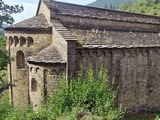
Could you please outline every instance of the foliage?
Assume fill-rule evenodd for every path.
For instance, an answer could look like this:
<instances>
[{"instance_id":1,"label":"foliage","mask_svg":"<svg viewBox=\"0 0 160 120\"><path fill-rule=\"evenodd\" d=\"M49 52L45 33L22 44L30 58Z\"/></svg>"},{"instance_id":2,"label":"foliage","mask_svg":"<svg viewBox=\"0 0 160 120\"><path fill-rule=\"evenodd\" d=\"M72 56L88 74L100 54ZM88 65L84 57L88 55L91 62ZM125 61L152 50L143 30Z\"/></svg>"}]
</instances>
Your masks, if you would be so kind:
<instances>
[{"instance_id":1,"label":"foliage","mask_svg":"<svg viewBox=\"0 0 160 120\"><path fill-rule=\"evenodd\" d=\"M0 36L0 47L4 47L6 45L6 41L3 36Z\"/></svg>"},{"instance_id":2,"label":"foliage","mask_svg":"<svg viewBox=\"0 0 160 120\"><path fill-rule=\"evenodd\" d=\"M120 10L129 12L138 13L146 14L151 15L160 16L160 0L137 0L137 2L133 3L129 2L131 3L126 3L125 5L121 6Z\"/></svg>"},{"instance_id":3,"label":"foliage","mask_svg":"<svg viewBox=\"0 0 160 120\"><path fill-rule=\"evenodd\" d=\"M0 27L2 27L2 25L4 22L8 24L13 24L14 20L11 15L11 14L16 13L14 14L19 13L23 11L23 6L16 5L12 6L10 6L6 4L1 0L0 1L0 9L1 13L0 18Z\"/></svg>"},{"instance_id":4,"label":"foliage","mask_svg":"<svg viewBox=\"0 0 160 120\"><path fill-rule=\"evenodd\" d=\"M122 119L124 114L121 107L117 109L114 105L114 103L116 96L116 91L113 87L109 87L107 83L108 81L108 76L107 76L105 71L101 68L98 74L96 79L93 71L91 67L85 75L83 75L81 70L77 77L71 77L68 85L66 88L66 82L64 76L61 80L54 91L54 95L50 99L40 111L34 115L34 119L40 119L38 120L49 119L61 119L66 118L64 119L72 120L84 118L86 117L91 119L92 118L96 119L96 116L98 119L102 119L117 120Z\"/></svg>"},{"instance_id":5,"label":"foliage","mask_svg":"<svg viewBox=\"0 0 160 120\"><path fill-rule=\"evenodd\" d=\"M99 72L99 74L95 75L91 67L86 74L82 74L82 71L75 77L72 76L68 85L66 86L65 74L61 78L61 79L54 90L54 92L53 96L49 98L48 102L43 105L38 111L34 112L29 108L25 110L19 110L7 109L7 111L3 112L5 110L2 110L2 115L5 120L11 119L14 120L20 120L24 119L31 120L73 120L87 119L102 120L106 119L111 120L119 120L123 118L124 114L124 113L121 107L117 108L114 104L116 95L116 91L114 87L113 86L109 87L108 82L108 76L107 76L105 71L101 68Z\"/></svg>"},{"instance_id":6,"label":"foliage","mask_svg":"<svg viewBox=\"0 0 160 120\"><path fill-rule=\"evenodd\" d=\"M5 80L4 76L6 76L6 72L5 74L4 71L6 68L7 64L9 61L9 57L7 52L5 51L0 51L0 83L1 81L0 86L0 98L1 96L3 91L9 88L10 84L8 84ZM5 39L2 37L0 37L0 47L4 47L6 44Z\"/></svg>"},{"instance_id":7,"label":"foliage","mask_svg":"<svg viewBox=\"0 0 160 120\"><path fill-rule=\"evenodd\" d=\"M101 8L105 8L106 3L108 7L106 8L109 8L111 4L115 6L115 8L117 8L124 4L128 2L134 2L137 0L96 0L92 3L88 4L88 6L97 7Z\"/></svg>"},{"instance_id":8,"label":"foliage","mask_svg":"<svg viewBox=\"0 0 160 120\"><path fill-rule=\"evenodd\" d=\"M6 68L8 61L9 63L9 58L7 52L5 51L0 51L0 70L2 70Z\"/></svg>"},{"instance_id":9,"label":"foliage","mask_svg":"<svg viewBox=\"0 0 160 120\"><path fill-rule=\"evenodd\" d=\"M0 100L2 96L2 92L6 89L4 88L7 88L8 81L7 78L7 71L5 70L1 70L0 73ZM2 83L3 80L3 85Z\"/></svg>"},{"instance_id":10,"label":"foliage","mask_svg":"<svg viewBox=\"0 0 160 120\"><path fill-rule=\"evenodd\" d=\"M108 7L107 3L104 8L106 9L110 9L115 10L119 8L114 5L110 4Z\"/></svg>"},{"instance_id":11,"label":"foliage","mask_svg":"<svg viewBox=\"0 0 160 120\"><path fill-rule=\"evenodd\" d=\"M5 51L0 51L0 70L2 70L6 68L7 64L9 61L9 57L7 52ZM0 37L0 47L5 47L6 43L5 38L1 36Z\"/></svg>"}]
</instances>

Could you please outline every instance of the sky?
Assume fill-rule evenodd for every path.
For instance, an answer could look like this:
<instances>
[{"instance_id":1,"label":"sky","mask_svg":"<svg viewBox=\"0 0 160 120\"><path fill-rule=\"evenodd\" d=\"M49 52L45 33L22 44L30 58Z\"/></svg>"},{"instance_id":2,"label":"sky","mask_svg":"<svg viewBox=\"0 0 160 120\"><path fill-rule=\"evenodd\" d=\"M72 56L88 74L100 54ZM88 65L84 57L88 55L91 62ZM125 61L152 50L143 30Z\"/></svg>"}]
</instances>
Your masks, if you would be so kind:
<instances>
[{"instance_id":1,"label":"sky","mask_svg":"<svg viewBox=\"0 0 160 120\"><path fill-rule=\"evenodd\" d=\"M35 16L36 14L38 3L39 0L3 0L6 4L13 5L17 5L15 4L19 5L23 5L24 9L25 10L21 13L14 14L12 15L15 20L15 23L22 21L31 17ZM96 0L55 0L58 1L72 3L76 4L85 5L93 2Z\"/></svg>"}]
</instances>

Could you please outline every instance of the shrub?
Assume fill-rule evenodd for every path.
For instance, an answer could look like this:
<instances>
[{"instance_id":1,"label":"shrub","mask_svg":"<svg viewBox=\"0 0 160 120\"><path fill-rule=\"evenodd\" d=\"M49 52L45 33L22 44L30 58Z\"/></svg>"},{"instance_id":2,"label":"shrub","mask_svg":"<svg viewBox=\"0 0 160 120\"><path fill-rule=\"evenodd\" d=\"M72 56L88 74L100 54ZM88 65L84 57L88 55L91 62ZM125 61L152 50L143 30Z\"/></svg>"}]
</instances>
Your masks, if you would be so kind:
<instances>
[{"instance_id":1,"label":"shrub","mask_svg":"<svg viewBox=\"0 0 160 120\"><path fill-rule=\"evenodd\" d=\"M115 107L114 102L115 104L116 92L116 91L114 87L114 83L113 81L111 86L108 85L108 80L109 78L103 69L102 66L98 74L94 74L94 73L91 67L84 75L82 71L80 71L77 76L74 76L70 77L70 81L66 83L65 75L62 75L62 76L59 82L54 90L53 94L54 95L47 99L49 100L37 111L33 113L31 109L23 110L10 109L5 112L8 114L4 114L4 118L6 119L19 120L25 119L30 120L81 120L85 119L92 120L90 119L99 120L119 120L123 118L124 114L122 107Z\"/></svg>"},{"instance_id":2,"label":"shrub","mask_svg":"<svg viewBox=\"0 0 160 120\"><path fill-rule=\"evenodd\" d=\"M63 77L58 85L54 91L54 94L41 110L35 115L36 119L42 120L45 119L64 119L64 118L69 120L74 119L72 120L79 119L85 117L97 119L101 119L118 120L123 118L124 113L122 109L122 107L117 108L114 104L116 96L116 91L113 87L108 85L108 77L105 71L101 68L98 74L96 75L95 76L91 67L86 74L82 74L82 70L81 73L80 71L77 77L72 76L69 83L66 88L66 82L64 76Z\"/></svg>"}]
</instances>

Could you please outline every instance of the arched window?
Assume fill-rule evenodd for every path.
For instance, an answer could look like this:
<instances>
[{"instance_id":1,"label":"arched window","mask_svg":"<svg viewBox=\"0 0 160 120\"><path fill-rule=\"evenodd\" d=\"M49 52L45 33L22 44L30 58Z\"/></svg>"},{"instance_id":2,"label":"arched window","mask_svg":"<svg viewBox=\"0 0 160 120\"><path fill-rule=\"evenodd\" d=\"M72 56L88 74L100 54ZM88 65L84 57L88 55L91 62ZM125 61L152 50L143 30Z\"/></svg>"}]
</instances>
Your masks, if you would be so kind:
<instances>
[{"instance_id":1,"label":"arched window","mask_svg":"<svg viewBox=\"0 0 160 120\"><path fill-rule=\"evenodd\" d=\"M27 39L28 42L27 47L29 47L33 45L34 43L33 38L29 37Z\"/></svg>"},{"instance_id":2,"label":"arched window","mask_svg":"<svg viewBox=\"0 0 160 120\"><path fill-rule=\"evenodd\" d=\"M13 43L14 42L12 37L9 37L9 45L11 46Z\"/></svg>"},{"instance_id":3,"label":"arched window","mask_svg":"<svg viewBox=\"0 0 160 120\"><path fill-rule=\"evenodd\" d=\"M82 53L79 51L78 53L77 51L77 56L82 57Z\"/></svg>"},{"instance_id":4,"label":"arched window","mask_svg":"<svg viewBox=\"0 0 160 120\"><path fill-rule=\"evenodd\" d=\"M14 37L15 45L16 46L17 46L19 42L18 37L16 36Z\"/></svg>"},{"instance_id":5,"label":"arched window","mask_svg":"<svg viewBox=\"0 0 160 120\"><path fill-rule=\"evenodd\" d=\"M40 73L40 68L36 68L36 73Z\"/></svg>"},{"instance_id":6,"label":"arched window","mask_svg":"<svg viewBox=\"0 0 160 120\"><path fill-rule=\"evenodd\" d=\"M17 68L18 69L26 68L25 67L25 57L23 52L22 51L18 51L16 56Z\"/></svg>"},{"instance_id":7,"label":"arched window","mask_svg":"<svg viewBox=\"0 0 160 120\"><path fill-rule=\"evenodd\" d=\"M57 71L54 69L53 68L50 72L51 75L57 75Z\"/></svg>"},{"instance_id":8,"label":"arched window","mask_svg":"<svg viewBox=\"0 0 160 120\"><path fill-rule=\"evenodd\" d=\"M33 73L33 67L31 67L30 70L31 73Z\"/></svg>"},{"instance_id":9,"label":"arched window","mask_svg":"<svg viewBox=\"0 0 160 120\"><path fill-rule=\"evenodd\" d=\"M24 37L20 37L20 47L24 46L26 43L26 39Z\"/></svg>"},{"instance_id":10,"label":"arched window","mask_svg":"<svg viewBox=\"0 0 160 120\"><path fill-rule=\"evenodd\" d=\"M32 92L36 92L37 90L37 82L33 77L31 80L31 90Z\"/></svg>"}]
</instances>

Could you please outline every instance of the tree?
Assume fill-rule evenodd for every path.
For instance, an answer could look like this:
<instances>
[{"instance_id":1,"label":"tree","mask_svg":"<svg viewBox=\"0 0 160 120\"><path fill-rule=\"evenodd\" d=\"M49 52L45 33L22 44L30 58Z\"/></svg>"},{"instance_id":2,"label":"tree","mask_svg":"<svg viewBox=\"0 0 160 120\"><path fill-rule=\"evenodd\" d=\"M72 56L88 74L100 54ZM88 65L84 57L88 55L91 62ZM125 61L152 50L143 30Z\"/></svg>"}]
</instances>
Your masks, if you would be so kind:
<instances>
[{"instance_id":1,"label":"tree","mask_svg":"<svg viewBox=\"0 0 160 120\"><path fill-rule=\"evenodd\" d=\"M6 51L1 51L0 49L0 72L2 72L2 70L5 70L8 62L9 62L9 57ZM3 76L5 76L0 74L0 98L1 96L3 91L7 89L8 89L8 88L10 85L6 83L5 84L2 78ZM6 44L4 37L0 36L0 47L4 47Z\"/></svg>"},{"instance_id":2,"label":"tree","mask_svg":"<svg viewBox=\"0 0 160 120\"><path fill-rule=\"evenodd\" d=\"M120 7L120 10L130 12L137 13L141 13L151 15L160 16L159 7L160 9L160 0L137 0L137 2L131 3L127 3Z\"/></svg>"},{"instance_id":3,"label":"tree","mask_svg":"<svg viewBox=\"0 0 160 120\"><path fill-rule=\"evenodd\" d=\"M108 7L106 3L104 7L106 10Z\"/></svg>"},{"instance_id":4,"label":"tree","mask_svg":"<svg viewBox=\"0 0 160 120\"><path fill-rule=\"evenodd\" d=\"M0 26L1 28L3 23L12 24L14 23L14 20L12 16L10 15L22 12L24 10L23 6L16 5L10 6L6 4L1 0L0 1L0 9L1 13L0 18Z\"/></svg>"},{"instance_id":5,"label":"tree","mask_svg":"<svg viewBox=\"0 0 160 120\"><path fill-rule=\"evenodd\" d=\"M23 6L15 5L11 6L6 4L1 0L0 1L0 12L1 10L0 19L0 28L2 28L3 23L12 24L13 24L14 20L12 16L10 15L22 12L24 10ZM4 70L6 68L7 64L9 61L9 56L8 56L6 51L0 51L0 71ZM9 84L4 84L2 81L4 80L1 80L0 89L0 94L10 86ZM5 41L4 37L0 36L0 47L4 47L5 45Z\"/></svg>"}]
</instances>

